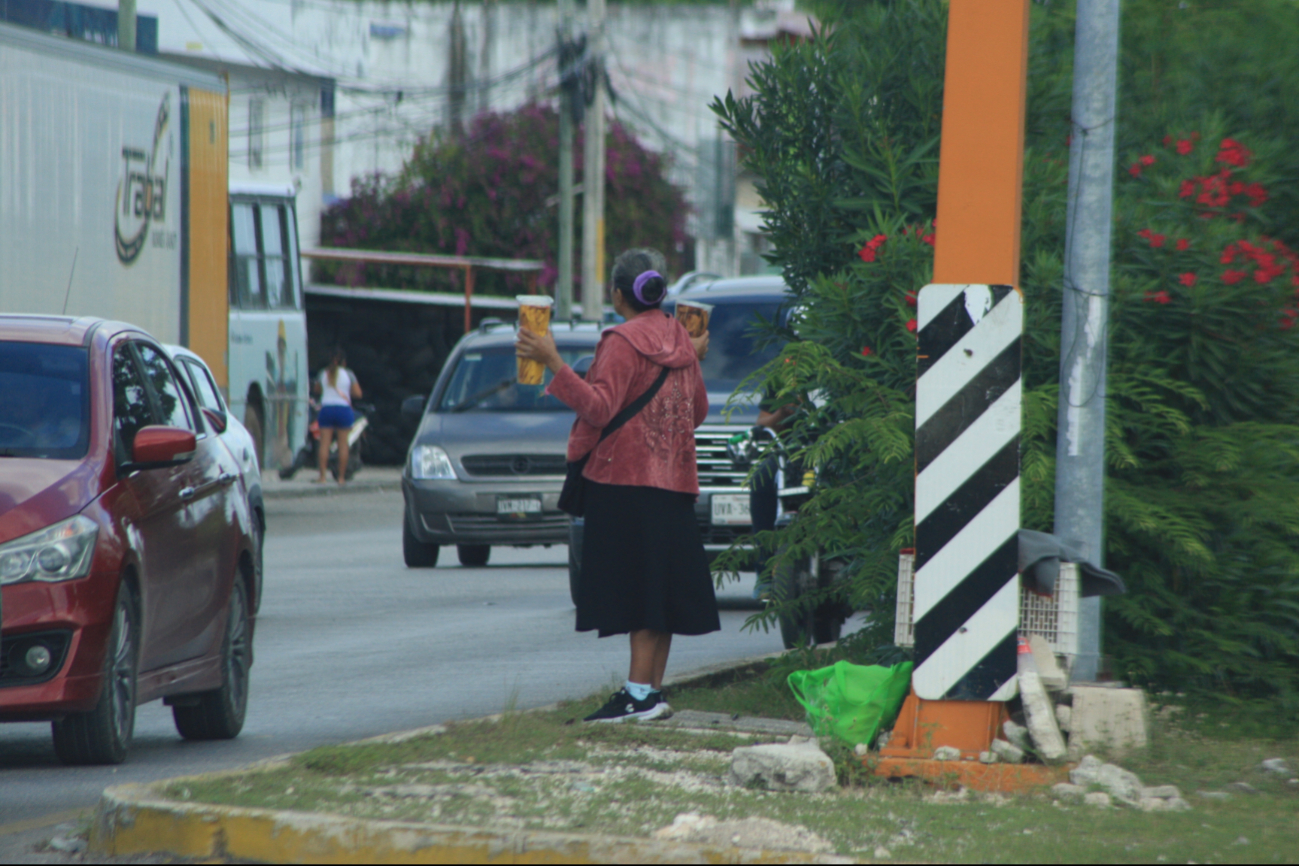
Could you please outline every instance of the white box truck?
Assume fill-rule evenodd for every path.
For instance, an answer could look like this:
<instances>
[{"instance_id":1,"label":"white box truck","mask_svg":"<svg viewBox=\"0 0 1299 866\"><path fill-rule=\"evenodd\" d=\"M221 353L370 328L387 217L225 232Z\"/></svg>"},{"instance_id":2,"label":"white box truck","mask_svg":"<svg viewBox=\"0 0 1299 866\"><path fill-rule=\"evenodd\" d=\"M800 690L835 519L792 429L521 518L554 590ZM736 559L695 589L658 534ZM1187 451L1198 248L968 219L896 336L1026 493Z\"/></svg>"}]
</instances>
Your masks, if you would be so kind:
<instances>
[{"instance_id":1,"label":"white box truck","mask_svg":"<svg viewBox=\"0 0 1299 866\"><path fill-rule=\"evenodd\" d=\"M178 64L0 23L0 309L6 312L102 316L138 324L165 342L188 346L207 361L235 411L258 437L268 463L290 454L306 425L306 335L292 189L230 191L228 184L228 90L223 78Z\"/></svg>"}]
</instances>

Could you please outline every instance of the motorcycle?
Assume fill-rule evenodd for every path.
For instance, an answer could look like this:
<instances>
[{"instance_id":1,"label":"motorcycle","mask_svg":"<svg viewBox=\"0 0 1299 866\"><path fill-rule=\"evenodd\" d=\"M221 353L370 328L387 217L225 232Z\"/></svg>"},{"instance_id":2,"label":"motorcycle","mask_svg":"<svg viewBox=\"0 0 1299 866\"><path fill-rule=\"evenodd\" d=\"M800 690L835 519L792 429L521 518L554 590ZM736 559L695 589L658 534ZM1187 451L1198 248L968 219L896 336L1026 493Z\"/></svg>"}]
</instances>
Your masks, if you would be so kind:
<instances>
[{"instance_id":1,"label":"motorcycle","mask_svg":"<svg viewBox=\"0 0 1299 866\"><path fill-rule=\"evenodd\" d=\"M319 404L313 399L309 403L310 420L303 445L295 454L291 465L280 468L279 475L282 480L290 480L300 468L318 466L320 433L318 420ZM348 434L349 454L346 479L350 481L362 467L365 436L370 417L376 409L371 403L354 403L353 408L355 420ZM338 446L335 440L331 445L327 465L331 477L338 480Z\"/></svg>"}]
</instances>

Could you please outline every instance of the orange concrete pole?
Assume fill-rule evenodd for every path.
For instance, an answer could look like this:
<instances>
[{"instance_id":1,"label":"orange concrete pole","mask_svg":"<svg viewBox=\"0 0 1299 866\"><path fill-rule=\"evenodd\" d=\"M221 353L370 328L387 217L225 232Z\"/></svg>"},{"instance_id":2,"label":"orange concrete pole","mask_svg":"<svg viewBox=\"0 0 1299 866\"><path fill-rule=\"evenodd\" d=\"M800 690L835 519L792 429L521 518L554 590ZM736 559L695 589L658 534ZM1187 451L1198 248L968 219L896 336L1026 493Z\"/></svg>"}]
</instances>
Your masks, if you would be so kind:
<instances>
[{"instance_id":1,"label":"orange concrete pole","mask_svg":"<svg viewBox=\"0 0 1299 866\"><path fill-rule=\"evenodd\" d=\"M1018 289L1029 8L1029 0L950 0L933 284L1011 285ZM918 776L940 782L951 775L954 764L931 760L935 745L958 747L973 769L983 767L967 760L988 749L1006 717L1004 703L976 701L928 701L919 699L913 690L906 700L888 745L883 748L875 772L885 776ZM963 773L963 782L984 791L1039 785L1047 778L1032 775L987 779L977 773Z\"/></svg>"},{"instance_id":2,"label":"orange concrete pole","mask_svg":"<svg viewBox=\"0 0 1299 866\"><path fill-rule=\"evenodd\" d=\"M1018 285L1023 154L1029 14L1029 0L950 0L940 160L934 282Z\"/></svg>"}]
</instances>

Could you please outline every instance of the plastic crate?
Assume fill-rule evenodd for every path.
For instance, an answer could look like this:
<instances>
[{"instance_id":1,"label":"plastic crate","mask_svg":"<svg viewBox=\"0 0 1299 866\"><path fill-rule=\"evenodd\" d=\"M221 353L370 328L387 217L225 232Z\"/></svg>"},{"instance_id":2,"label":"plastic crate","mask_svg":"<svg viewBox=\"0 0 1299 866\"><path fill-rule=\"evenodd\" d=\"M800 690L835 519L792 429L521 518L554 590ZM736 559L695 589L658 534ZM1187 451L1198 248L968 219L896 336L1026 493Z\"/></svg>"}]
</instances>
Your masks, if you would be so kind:
<instances>
[{"instance_id":1,"label":"plastic crate","mask_svg":"<svg viewBox=\"0 0 1299 866\"><path fill-rule=\"evenodd\" d=\"M1021 590L1019 634L1024 637L1039 635L1047 641L1056 655L1062 656L1069 665L1077 652L1078 638L1079 579L1077 565L1072 563L1062 563L1053 596L1048 597ZM914 647L914 553L902 553L899 559L897 599L894 643L901 647Z\"/></svg>"}]
</instances>

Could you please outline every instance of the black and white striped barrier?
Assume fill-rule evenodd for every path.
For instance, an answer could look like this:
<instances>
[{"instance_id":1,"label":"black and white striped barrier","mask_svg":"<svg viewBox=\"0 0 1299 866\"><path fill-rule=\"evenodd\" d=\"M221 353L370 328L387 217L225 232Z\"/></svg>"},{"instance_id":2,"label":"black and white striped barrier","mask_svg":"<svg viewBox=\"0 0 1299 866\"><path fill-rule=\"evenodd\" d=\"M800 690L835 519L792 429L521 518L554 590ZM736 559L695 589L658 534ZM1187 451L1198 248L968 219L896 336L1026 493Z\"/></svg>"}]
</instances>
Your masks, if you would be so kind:
<instances>
[{"instance_id":1,"label":"black and white striped barrier","mask_svg":"<svg viewBox=\"0 0 1299 866\"><path fill-rule=\"evenodd\" d=\"M1022 391L1021 377L1022 295L1010 286L932 284L921 289L918 299L918 356L916 401L915 574L915 664L912 683L919 699L1005 701L1016 695L1016 646L1019 606L1017 533L1020 525L1019 455Z\"/></svg>"}]
</instances>

